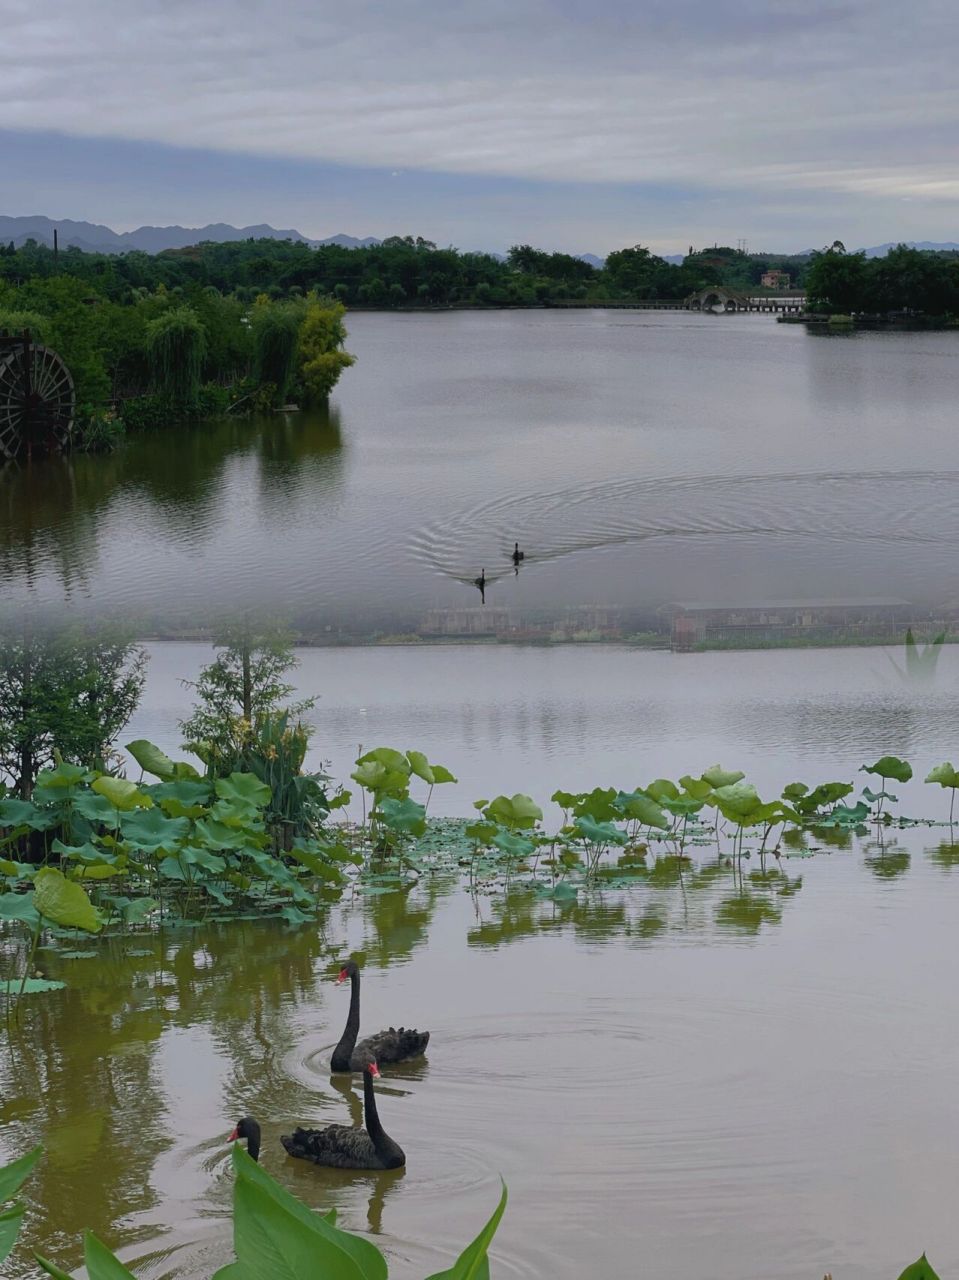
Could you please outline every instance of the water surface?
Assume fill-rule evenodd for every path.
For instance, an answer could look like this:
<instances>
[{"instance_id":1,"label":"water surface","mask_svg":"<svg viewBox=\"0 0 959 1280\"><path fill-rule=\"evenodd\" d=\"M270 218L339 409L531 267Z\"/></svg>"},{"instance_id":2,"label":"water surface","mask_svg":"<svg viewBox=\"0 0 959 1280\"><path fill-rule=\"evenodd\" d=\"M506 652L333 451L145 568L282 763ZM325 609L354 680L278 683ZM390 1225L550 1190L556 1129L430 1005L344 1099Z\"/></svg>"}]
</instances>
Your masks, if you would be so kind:
<instances>
[{"instance_id":1,"label":"water surface","mask_svg":"<svg viewBox=\"0 0 959 1280\"><path fill-rule=\"evenodd\" d=\"M57 460L0 476L0 589L6 614L27 603L46 610L133 615L152 627L189 627L247 606L279 610L317 636L417 630L429 624L431 612L483 607L472 580L487 571L486 605L541 619L589 608L620 609L625 626L639 627L668 601L893 597L942 610L955 602L955 555L959 539L959 443L953 426L959 333L819 336L764 315L518 311L413 315L358 313L348 319L357 365L344 376L327 411L215 424L139 437L114 456ZM508 556L516 539L527 553L517 577Z\"/></svg>"}]
</instances>

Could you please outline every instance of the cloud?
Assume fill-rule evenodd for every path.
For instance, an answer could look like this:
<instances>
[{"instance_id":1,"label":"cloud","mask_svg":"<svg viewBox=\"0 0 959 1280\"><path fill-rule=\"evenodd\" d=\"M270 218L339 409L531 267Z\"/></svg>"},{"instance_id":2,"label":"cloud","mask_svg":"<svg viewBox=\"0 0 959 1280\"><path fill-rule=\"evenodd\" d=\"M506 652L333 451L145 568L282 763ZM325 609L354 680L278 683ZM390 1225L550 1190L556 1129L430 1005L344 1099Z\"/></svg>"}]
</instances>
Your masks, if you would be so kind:
<instances>
[{"instance_id":1,"label":"cloud","mask_svg":"<svg viewBox=\"0 0 959 1280\"><path fill-rule=\"evenodd\" d=\"M302 0L79 0L36 6L32 0L2 0L3 42L0 48L0 117L7 129L64 131L81 137L126 139L225 152L399 170L602 185L676 184L717 191L824 193L861 202L884 199L954 202L959 196L953 137L958 112L952 59L959 30L959 6L944 0L919 0L908 8L882 0L508 0L406 0L401 4L356 0L350 5Z\"/></svg>"}]
</instances>

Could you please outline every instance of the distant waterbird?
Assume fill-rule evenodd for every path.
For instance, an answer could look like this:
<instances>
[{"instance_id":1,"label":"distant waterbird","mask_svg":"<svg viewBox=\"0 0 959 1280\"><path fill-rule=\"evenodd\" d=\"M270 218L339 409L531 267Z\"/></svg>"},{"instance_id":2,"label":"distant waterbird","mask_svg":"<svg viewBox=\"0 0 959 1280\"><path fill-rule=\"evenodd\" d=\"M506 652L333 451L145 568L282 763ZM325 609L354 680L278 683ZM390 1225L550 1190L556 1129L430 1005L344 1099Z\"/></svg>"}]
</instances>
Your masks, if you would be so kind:
<instances>
[{"instance_id":1,"label":"distant waterbird","mask_svg":"<svg viewBox=\"0 0 959 1280\"><path fill-rule=\"evenodd\" d=\"M514 566L518 566L525 558L525 553L519 549L518 541L514 545L514 549L512 555L512 559Z\"/></svg>"}]
</instances>

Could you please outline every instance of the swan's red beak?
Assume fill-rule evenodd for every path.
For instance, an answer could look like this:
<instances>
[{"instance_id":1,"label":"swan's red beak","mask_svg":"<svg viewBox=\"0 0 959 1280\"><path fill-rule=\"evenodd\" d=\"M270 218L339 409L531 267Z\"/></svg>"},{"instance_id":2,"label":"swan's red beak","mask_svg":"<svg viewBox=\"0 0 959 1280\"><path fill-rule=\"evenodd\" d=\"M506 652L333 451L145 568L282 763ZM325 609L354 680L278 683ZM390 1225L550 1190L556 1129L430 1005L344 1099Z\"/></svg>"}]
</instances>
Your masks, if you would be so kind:
<instances>
[{"instance_id":1,"label":"swan's red beak","mask_svg":"<svg viewBox=\"0 0 959 1280\"><path fill-rule=\"evenodd\" d=\"M344 967L340 972L335 980L336 984L341 984L348 976L347 971Z\"/></svg>"},{"instance_id":2,"label":"swan's red beak","mask_svg":"<svg viewBox=\"0 0 959 1280\"><path fill-rule=\"evenodd\" d=\"M373 1078L380 1078L381 1074L378 1067L376 1063L370 1063L370 1073Z\"/></svg>"},{"instance_id":3,"label":"swan's red beak","mask_svg":"<svg viewBox=\"0 0 959 1280\"><path fill-rule=\"evenodd\" d=\"M229 1142L236 1142L239 1138L238 1127L232 1131L227 1140Z\"/></svg>"}]
</instances>

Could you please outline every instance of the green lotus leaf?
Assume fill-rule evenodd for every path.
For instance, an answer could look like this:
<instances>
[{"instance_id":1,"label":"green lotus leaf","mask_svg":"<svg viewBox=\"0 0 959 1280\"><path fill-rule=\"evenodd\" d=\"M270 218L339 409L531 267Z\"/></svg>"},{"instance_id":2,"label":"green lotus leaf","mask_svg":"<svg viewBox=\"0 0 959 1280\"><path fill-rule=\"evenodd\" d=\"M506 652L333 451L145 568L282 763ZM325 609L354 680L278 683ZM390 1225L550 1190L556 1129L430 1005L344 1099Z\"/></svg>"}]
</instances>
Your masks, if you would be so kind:
<instances>
[{"instance_id":1,"label":"green lotus leaf","mask_svg":"<svg viewBox=\"0 0 959 1280\"><path fill-rule=\"evenodd\" d=\"M893 756L883 756L871 766L863 766L860 770L886 779L890 779L905 783L909 781L913 775L912 767L905 761Z\"/></svg>"},{"instance_id":2,"label":"green lotus leaf","mask_svg":"<svg viewBox=\"0 0 959 1280\"><path fill-rule=\"evenodd\" d=\"M108 775L101 775L91 784L93 790L107 799L115 809L124 812L130 812L138 808L149 808L153 806L153 799L129 780Z\"/></svg>"},{"instance_id":3,"label":"green lotus leaf","mask_svg":"<svg viewBox=\"0 0 959 1280\"><path fill-rule=\"evenodd\" d=\"M175 777L175 764L164 752L147 740L140 739L126 744L125 748L144 772L149 773L163 780L168 780Z\"/></svg>"},{"instance_id":4,"label":"green lotus leaf","mask_svg":"<svg viewBox=\"0 0 959 1280\"><path fill-rule=\"evenodd\" d=\"M952 764L948 762L944 763L934 767L925 778L925 783L937 783L943 788L954 789L959 787L959 775ZM0 812L2 812L2 806L0 806Z\"/></svg>"},{"instance_id":5,"label":"green lotus leaf","mask_svg":"<svg viewBox=\"0 0 959 1280\"><path fill-rule=\"evenodd\" d=\"M723 769L721 765L717 764L702 772L701 779L709 784L714 790L734 785L744 779L745 775L742 771L731 771Z\"/></svg>"},{"instance_id":6,"label":"green lotus leaf","mask_svg":"<svg viewBox=\"0 0 959 1280\"><path fill-rule=\"evenodd\" d=\"M272 788L254 774L245 772L233 772L226 778L218 778L215 782L215 792L220 799L239 806L246 806L255 810L263 809L268 805L272 797Z\"/></svg>"},{"instance_id":7,"label":"green lotus leaf","mask_svg":"<svg viewBox=\"0 0 959 1280\"><path fill-rule=\"evenodd\" d=\"M69 880L55 868L45 867L38 872L34 880L33 903L42 917L55 924L65 927L79 928L92 933L98 933L103 927L102 919L82 886Z\"/></svg>"}]
</instances>

